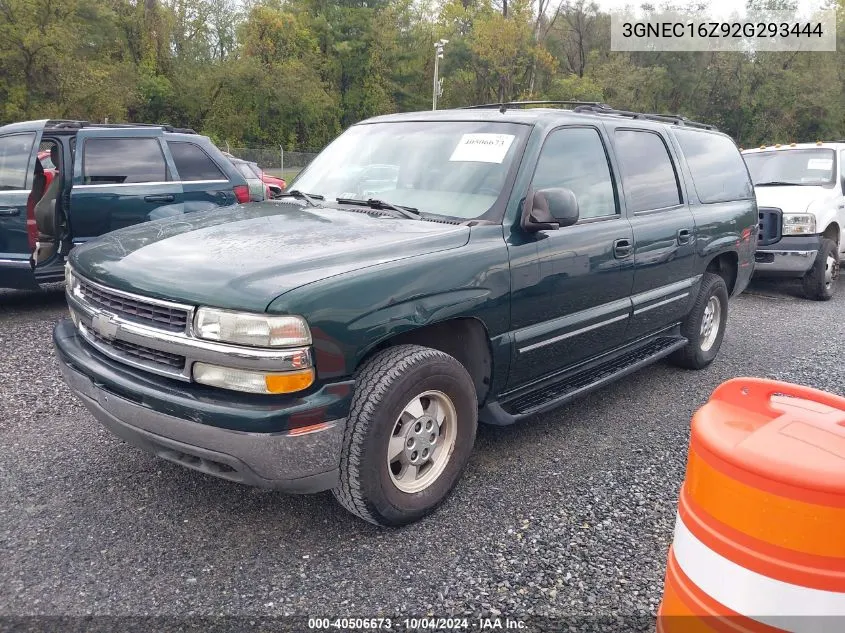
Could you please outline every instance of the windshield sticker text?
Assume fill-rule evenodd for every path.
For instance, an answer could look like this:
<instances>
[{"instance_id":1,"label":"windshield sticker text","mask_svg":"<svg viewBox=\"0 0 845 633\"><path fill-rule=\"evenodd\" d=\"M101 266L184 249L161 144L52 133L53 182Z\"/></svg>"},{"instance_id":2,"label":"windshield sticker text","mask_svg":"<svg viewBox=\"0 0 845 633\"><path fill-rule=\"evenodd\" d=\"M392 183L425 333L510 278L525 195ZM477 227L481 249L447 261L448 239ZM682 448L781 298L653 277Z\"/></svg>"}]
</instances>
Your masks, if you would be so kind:
<instances>
[{"instance_id":1,"label":"windshield sticker text","mask_svg":"<svg viewBox=\"0 0 845 633\"><path fill-rule=\"evenodd\" d=\"M453 162L471 162L502 163L515 137L515 135L486 133L474 133L463 135L448 161Z\"/></svg>"},{"instance_id":2,"label":"windshield sticker text","mask_svg":"<svg viewBox=\"0 0 845 633\"><path fill-rule=\"evenodd\" d=\"M814 158L808 160L807 169L810 170L831 170L833 166L833 159L824 159Z\"/></svg>"}]
</instances>

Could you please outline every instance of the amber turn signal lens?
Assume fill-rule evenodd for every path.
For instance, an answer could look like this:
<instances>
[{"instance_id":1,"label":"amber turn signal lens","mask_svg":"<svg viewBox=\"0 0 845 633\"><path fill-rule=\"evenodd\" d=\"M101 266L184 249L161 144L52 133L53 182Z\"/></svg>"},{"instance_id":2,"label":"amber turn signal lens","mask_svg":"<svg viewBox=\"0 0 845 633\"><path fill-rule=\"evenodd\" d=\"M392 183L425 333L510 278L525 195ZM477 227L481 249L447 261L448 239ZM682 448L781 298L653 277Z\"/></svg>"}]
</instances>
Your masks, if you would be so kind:
<instances>
[{"instance_id":1,"label":"amber turn signal lens","mask_svg":"<svg viewBox=\"0 0 845 633\"><path fill-rule=\"evenodd\" d=\"M277 394L291 393L303 390L313 384L315 378L313 368L301 371L293 372L289 372L281 374L269 374L265 375L265 380L266 388L268 393Z\"/></svg>"}]
</instances>

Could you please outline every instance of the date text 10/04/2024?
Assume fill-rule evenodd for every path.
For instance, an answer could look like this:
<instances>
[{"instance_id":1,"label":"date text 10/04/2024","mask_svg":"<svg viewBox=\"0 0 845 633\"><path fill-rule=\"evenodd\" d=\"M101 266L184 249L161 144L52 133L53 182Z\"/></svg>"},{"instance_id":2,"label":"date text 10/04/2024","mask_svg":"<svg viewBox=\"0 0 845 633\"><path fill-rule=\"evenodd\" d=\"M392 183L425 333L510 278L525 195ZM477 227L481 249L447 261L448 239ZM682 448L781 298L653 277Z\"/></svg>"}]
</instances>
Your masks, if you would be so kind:
<instances>
[{"instance_id":1,"label":"date text 10/04/2024","mask_svg":"<svg viewBox=\"0 0 845 633\"><path fill-rule=\"evenodd\" d=\"M352 631L385 630L413 631L426 630L523 630L527 628L525 622L517 619L496 617L456 618L438 618L434 617L410 618L377 618L308 618L308 628L314 630L341 630Z\"/></svg>"}]
</instances>

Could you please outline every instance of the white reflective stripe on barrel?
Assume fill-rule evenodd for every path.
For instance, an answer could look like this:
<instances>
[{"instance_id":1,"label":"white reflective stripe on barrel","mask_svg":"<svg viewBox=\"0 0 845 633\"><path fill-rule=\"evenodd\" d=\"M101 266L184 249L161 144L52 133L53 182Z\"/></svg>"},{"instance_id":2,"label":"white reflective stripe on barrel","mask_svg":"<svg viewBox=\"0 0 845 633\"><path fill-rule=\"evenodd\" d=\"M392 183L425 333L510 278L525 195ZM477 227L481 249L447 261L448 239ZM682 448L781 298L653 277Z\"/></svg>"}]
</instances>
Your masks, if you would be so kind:
<instances>
[{"instance_id":1,"label":"white reflective stripe on barrel","mask_svg":"<svg viewBox=\"0 0 845 633\"><path fill-rule=\"evenodd\" d=\"M845 629L845 593L808 588L779 581L746 569L711 550L690 532L681 519L677 515L673 546L674 555L681 569L701 591L729 609L748 618L794 633L842 633Z\"/></svg>"}]
</instances>

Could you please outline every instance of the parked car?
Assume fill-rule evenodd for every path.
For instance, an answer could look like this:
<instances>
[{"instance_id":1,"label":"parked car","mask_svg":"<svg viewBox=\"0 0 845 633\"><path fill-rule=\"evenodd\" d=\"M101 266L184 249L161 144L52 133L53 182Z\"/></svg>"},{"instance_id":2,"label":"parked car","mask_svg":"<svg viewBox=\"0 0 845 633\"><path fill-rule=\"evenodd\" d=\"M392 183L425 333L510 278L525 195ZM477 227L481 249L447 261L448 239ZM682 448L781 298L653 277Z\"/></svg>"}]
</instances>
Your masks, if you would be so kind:
<instances>
[{"instance_id":1,"label":"parked car","mask_svg":"<svg viewBox=\"0 0 845 633\"><path fill-rule=\"evenodd\" d=\"M237 170L246 181L249 189L249 200L253 202L259 202L269 198L268 194L269 190L262 180L259 172L254 171L251 163L227 153L224 153Z\"/></svg>"},{"instance_id":2,"label":"parked car","mask_svg":"<svg viewBox=\"0 0 845 633\"><path fill-rule=\"evenodd\" d=\"M477 421L504 426L560 405L666 356L682 367L700 369L714 361L726 329L729 296L743 291L752 275L758 216L749 174L732 139L709 127L676 117L628 113L597 104L525 110L517 103L487 108L400 114L374 118L351 127L314 159L280 201L128 228L73 250L66 273L71 318L56 325L53 339L64 378L97 420L125 440L172 462L229 480L293 492L332 490L341 504L361 518L381 525L401 525L430 513L456 484L473 448ZM369 199L369 165L395 165L395 186Z\"/></svg>"},{"instance_id":3,"label":"parked car","mask_svg":"<svg viewBox=\"0 0 845 633\"><path fill-rule=\"evenodd\" d=\"M845 143L818 143L767 146L744 151L743 156L751 174L759 207L760 235L756 257L755 275L762 277L801 278L805 295L814 300L830 300L834 294L839 274L840 261L845 253L845 242L841 239L845 226Z\"/></svg>"},{"instance_id":4,"label":"parked car","mask_svg":"<svg viewBox=\"0 0 845 633\"><path fill-rule=\"evenodd\" d=\"M271 196L274 198L282 194L286 188L286 181L282 178L273 176L262 170L256 165L254 166L260 170L260 175L263 181L269 188Z\"/></svg>"},{"instance_id":5,"label":"parked car","mask_svg":"<svg viewBox=\"0 0 845 633\"><path fill-rule=\"evenodd\" d=\"M163 126L129 125L103 125L79 121L41 121L17 123L0 127L0 288L36 288L40 284L63 280L64 261L71 248L113 230L149 220L229 206L250 200L246 181L207 138L188 130ZM51 173L56 176L48 183L46 177Z\"/></svg>"}]
</instances>

